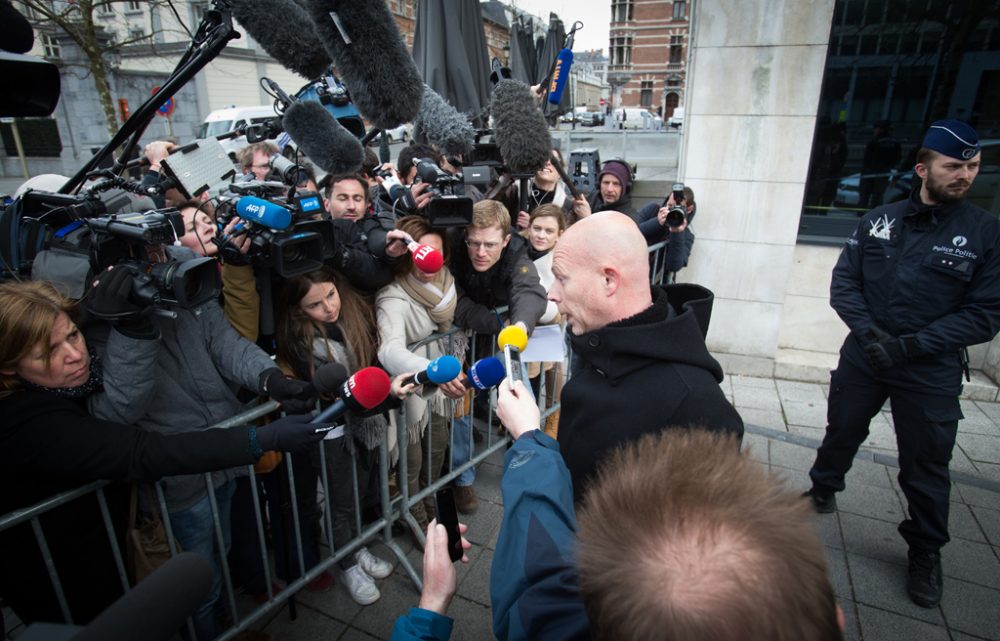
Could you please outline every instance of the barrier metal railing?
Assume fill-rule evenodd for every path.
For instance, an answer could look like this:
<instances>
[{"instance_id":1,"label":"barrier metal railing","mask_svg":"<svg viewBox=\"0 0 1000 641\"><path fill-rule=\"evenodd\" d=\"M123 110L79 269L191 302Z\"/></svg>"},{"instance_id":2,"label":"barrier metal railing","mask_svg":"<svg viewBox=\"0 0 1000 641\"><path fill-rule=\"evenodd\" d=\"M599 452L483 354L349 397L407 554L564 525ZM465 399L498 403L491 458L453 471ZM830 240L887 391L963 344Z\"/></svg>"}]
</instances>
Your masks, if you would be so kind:
<instances>
[{"instance_id":1,"label":"barrier metal railing","mask_svg":"<svg viewBox=\"0 0 1000 641\"><path fill-rule=\"evenodd\" d=\"M319 443L320 478L323 500L323 522L328 552L311 568L305 569L302 528L299 515L292 461L297 454L285 453L295 557L299 576L288 580L285 587L275 593L265 531L265 519L253 464L247 466L254 508L255 526L267 589L267 601L246 612L240 612L228 564L222 562L224 601L233 624L217 637L217 641L229 641L290 599L294 607L294 595L341 560L377 538L388 548L418 591L422 588L421 577L397 541L392 524L403 520L422 546L424 535L411 511L412 507L509 444L509 435L498 435L494 427L494 394L490 392L486 420L473 418L475 402L470 403L468 418L458 429L474 430L476 420L485 425L486 444L476 453L473 434L469 435L472 456L456 467L449 456L447 472L436 478L428 465L425 487L411 495L407 483L407 450L409 438L404 407L396 424L398 496L390 495L390 479L393 469L388 433L383 437L378 447L379 517L367 523L362 522L362 503L355 460L352 466L355 536L341 547L334 546L329 485L324 447ZM117 572L125 591L131 587L122 552L104 492L109 481L96 481L0 516L0 532L29 522L65 621L73 624L69 605L40 520L48 512L91 493L96 495ZM224 428L251 423L280 409L275 401L265 401L211 427ZM205 473L205 480L217 546L225 550L225 539L211 473ZM667 241L649 247L652 284L663 284L672 276L662 270ZM161 484L155 483L155 496L172 555L179 553L171 526L168 507ZM547 399L546 370L541 367L538 399L543 420L560 409L559 398ZM472 334L472 354L486 355L495 351L496 337ZM438 340L450 340L460 329L454 328L448 332L434 334L409 346L411 350L427 349ZM571 351L567 350L562 363L562 375L567 381L571 374ZM448 433L453 445L456 420L452 411ZM428 438L424 461L431 459L433 435ZM330 412L330 408L317 414L316 421L327 421ZM196 637L190 618L187 625L190 638Z\"/></svg>"}]
</instances>

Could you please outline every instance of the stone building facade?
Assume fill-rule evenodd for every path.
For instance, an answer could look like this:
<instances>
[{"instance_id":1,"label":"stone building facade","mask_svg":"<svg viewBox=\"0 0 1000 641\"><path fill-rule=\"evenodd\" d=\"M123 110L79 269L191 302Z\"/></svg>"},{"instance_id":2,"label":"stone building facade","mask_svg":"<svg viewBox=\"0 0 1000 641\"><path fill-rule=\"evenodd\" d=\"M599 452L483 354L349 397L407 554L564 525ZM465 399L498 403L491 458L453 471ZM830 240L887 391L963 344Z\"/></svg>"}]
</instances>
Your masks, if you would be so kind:
<instances>
[{"instance_id":1,"label":"stone building facade","mask_svg":"<svg viewBox=\"0 0 1000 641\"><path fill-rule=\"evenodd\" d=\"M610 32L609 81L615 89L613 107L645 107L666 117L671 116L675 108L684 104L686 65L689 43L691 1L685 0L612 0Z\"/></svg>"}]
</instances>

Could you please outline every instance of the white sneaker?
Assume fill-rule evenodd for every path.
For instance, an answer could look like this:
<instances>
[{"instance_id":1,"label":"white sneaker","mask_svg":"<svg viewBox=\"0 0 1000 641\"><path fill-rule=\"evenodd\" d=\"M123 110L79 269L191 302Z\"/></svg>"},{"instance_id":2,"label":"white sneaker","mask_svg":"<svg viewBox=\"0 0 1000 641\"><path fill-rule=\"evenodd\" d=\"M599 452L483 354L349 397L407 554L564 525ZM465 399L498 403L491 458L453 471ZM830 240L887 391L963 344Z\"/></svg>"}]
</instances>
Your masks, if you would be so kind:
<instances>
[{"instance_id":1,"label":"white sneaker","mask_svg":"<svg viewBox=\"0 0 1000 641\"><path fill-rule=\"evenodd\" d=\"M362 547L359 551L355 553L355 558L358 564L366 574L375 579L383 579L389 576L392 572L393 568L392 564L370 553L366 547Z\"/></svg>"},{"instance_id":2,"label":"white sneaker","mask_svg":"<svg viewBox=\"0 0 1000 641\"><path fill-rule=\"evenodd\" d=\"M358 565L355 565L341 573L341 581L347 589L354 601L360 605L369 605L380 599L380 592L369 575Z\"/></svg>"}]
</instances>

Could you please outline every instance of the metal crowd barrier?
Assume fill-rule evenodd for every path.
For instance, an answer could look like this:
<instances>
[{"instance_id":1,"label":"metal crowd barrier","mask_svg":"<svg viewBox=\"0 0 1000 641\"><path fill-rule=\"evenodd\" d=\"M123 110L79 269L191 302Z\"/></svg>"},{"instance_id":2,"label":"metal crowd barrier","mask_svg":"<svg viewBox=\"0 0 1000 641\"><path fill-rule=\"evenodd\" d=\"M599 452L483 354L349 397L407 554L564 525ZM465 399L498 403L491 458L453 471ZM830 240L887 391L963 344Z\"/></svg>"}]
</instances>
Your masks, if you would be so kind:
<instances>
[{"instance_id":1,"label":"metal crowd barrier","mask_svg":"<svg viewBox=\"0 0 1000 641\"><path fill-rule=\"evenodd\" d=\"M297 568L289 568L289 574L301 574L279 591L274 593L260 494L253 465L247 467L254 507L256 530L268 594L267 602L241 613L227 562L222 564L224 601L233 623L215 641L227 641L248 628L285 602L291 600L290 614L294 618L294 595L313 580L367 543L378 539L389 549L419 592L422 586L421 576L397 542L392 525L402 520L422 545L424 536L410 511L411 507L450 483L466 470L476 466L510 443L509 435L497 435L493 418L495 392L490 392L488 420L474 419L475 403L470 403L469 430L476 430L476 421L485 426L485 446L476 452L474 435L470 434L471 459L456 468L448 457L448 472L435 479L433 470L425 469L427 486L411 496L407 482L407 459L408 433L404 407L396 424L398 459L396 469L391 466L388 433L378 447L379 518L363 524L356 465L352 465L352 481L354 493L354 524L358 534L345 545L335 549L333 541L331 507L324 448L319 443L320 478L323 500L323 522L327 551L314 566L303 572L297 572L305 566L301 529L306 524L300 523L291 454L285 452L294 539L294 551ZM49 498L32 506L0 516L0 531L30 522L66 623L73 623L66 597L39 519L44 513L95 492L123 590L131 587L104 493L109 481L96 481ZM250 423L277 410L279 404L268 400L212 427L223 428ZM649 246L652 284L663 284L671 278L662 268L667 242ZM211 508L217 547L226 549L211 473L204 475ZM154 483L157 504L168 536L171 556L179 552L172 530L164 494L160 484ZM559 399L545 399L547 371L542 366L538 397L544 426L545 418L560 409ZM496 352L496 336L473 335L470 340L472 354L482 356ZM455 328L448 332L432 335L410 346L411 350L427 349L434 341L446 339L450 342L454 334L462 330ZM567 381L571 374L571 350L566 351L561 374ZM390 496L389 480L392 473L397 473L399 496ZM428 461L434 444L429 436L424 455ZM448 433L453 434L455 419L452 411ZM190 638L194 639L194 628L189 618L188 627ZM326 420L328 409L317 416L316 421Z\"/></svg>"}]
</instances>

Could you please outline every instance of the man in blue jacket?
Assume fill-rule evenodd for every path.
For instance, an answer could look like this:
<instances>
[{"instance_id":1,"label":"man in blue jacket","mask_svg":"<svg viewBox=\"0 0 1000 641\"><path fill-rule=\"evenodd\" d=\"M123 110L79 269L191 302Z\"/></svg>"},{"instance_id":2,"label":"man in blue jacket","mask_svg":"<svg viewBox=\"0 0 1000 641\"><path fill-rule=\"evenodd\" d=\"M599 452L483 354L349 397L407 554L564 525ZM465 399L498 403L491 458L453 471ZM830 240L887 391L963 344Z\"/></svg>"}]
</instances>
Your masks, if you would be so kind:
<instances>
[{"instance_id":1,"label":"man in blue jacket","mask_svg":"<svg viewBox=\"0 0 1000 641\"><path fill-rule=\"evenodd\" d=\"M845 476L860 445L867 438L870 420L890 398L900 462L899 482L908 502L909 517L898 528L909 547L908 595L918 605L929 608L938 605L942 592L940 550L948 541L949 467L961 412L959 401L963 368L967 368L966 346L990 341L1000 329L1000 224L995 217L964 199L980 168L980 146L976 130L957 120L939 120L930 125L916 158L915 173L919 177L909 199L877 207L865 215L846 243L832 274L831 304L850 329L831 381L826 434L810 473L812 488L806 493L820 514L836 510L835 493L845 489Z\"/></svg>"}]
</instances>

